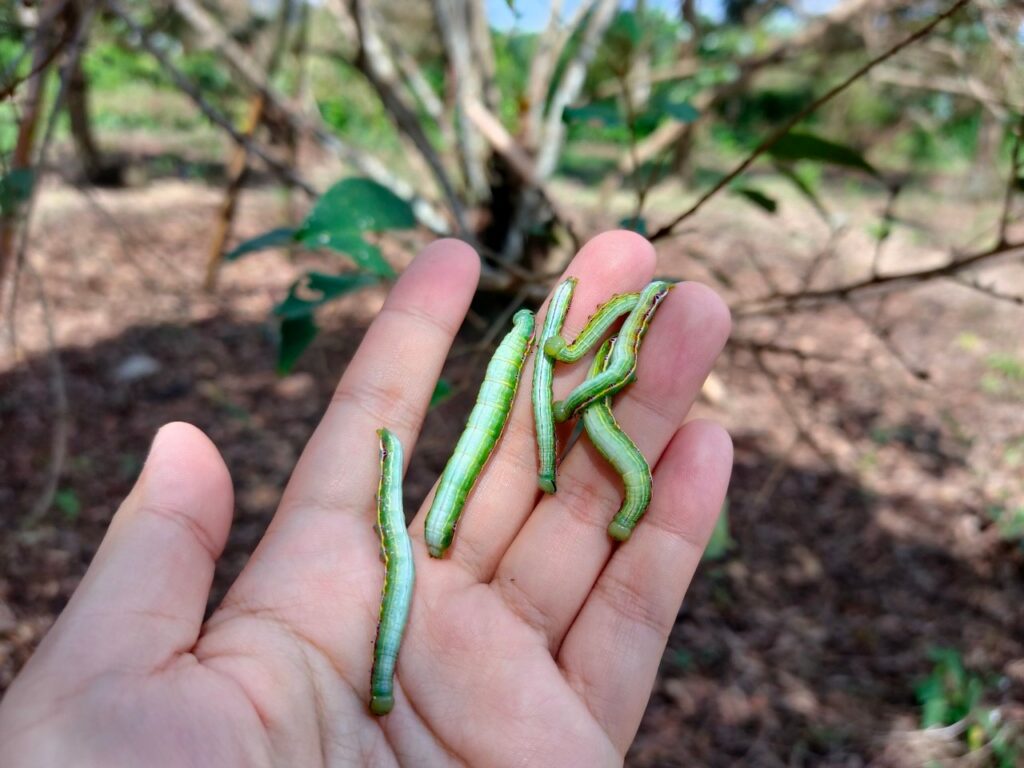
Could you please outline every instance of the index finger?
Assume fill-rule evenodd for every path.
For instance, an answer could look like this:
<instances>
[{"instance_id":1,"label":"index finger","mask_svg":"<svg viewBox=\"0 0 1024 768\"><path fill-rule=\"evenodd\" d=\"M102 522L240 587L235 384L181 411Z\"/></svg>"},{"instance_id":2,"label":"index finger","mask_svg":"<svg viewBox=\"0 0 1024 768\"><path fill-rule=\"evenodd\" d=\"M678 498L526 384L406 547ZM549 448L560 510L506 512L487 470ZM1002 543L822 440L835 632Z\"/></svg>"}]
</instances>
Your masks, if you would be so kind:
<instances>
[{"instance_id":1,"label":"index finger","mask_svg":"<svg viewBox=\"0 0 1024 768\"><path fill-rule=\"evenodd\" d=\"M331 574L328 582L343 590L350 579L377 565L377 546L371 523L379 468L376 430L385 425L410 449L414 445L449 348L469 306L479 273L479 260L472 248L458 240L440 240L427 247L408 267L392 289L344 373L328 407L297 464L270 527L225 600L226 607L238 603L283 606L299 611L288 591L298 584L309 584L312 574ZM310 617L289 616L300 624L316 623L323 618L312 604Z\"/></svg>"}]
</instances>

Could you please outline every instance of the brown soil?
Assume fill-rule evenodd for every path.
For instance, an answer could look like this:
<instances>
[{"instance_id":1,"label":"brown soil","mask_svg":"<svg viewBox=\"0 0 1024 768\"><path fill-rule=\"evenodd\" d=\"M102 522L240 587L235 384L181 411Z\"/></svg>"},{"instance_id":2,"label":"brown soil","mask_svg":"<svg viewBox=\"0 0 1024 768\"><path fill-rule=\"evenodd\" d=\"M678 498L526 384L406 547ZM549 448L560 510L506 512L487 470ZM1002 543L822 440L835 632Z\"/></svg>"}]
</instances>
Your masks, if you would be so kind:
<instances>
[{"instance_id":1,"label":"brown soil","mask_svg":"<svg viewBox=\"0 0 1024 768\"><path fill-rule=\"evenodd\" d=\"M1019 723L1024 684L1024 546L993 522L1000 510L1024 509L1024 353L1021 309L947 284L928 286L866 308L894 329L886 341L901 352L902 364L848 308L838 304L778 323L737 316L736 337L846 358L841 364L772 353L763 358L767 373L741 343L729 348L697 410L728 425L737 447L729 510L732 550L699 571L666 651L656 689L628 761L631 766L920 765L931 756L958 755L962 745L956 738L921 737L914 684L931 670L930 647L957 647L970 667L993 681L985 696ZM0 525L0 691L8 685L73 591L117 506L134 480L156 427L170 420L188 420L205 430L220 448L235 479L237 516L210 602L216 603L265 529L288 473L384 294L373 289L334 304L321 319L326 329L290 377L276 377L269 309L303 268L323 261L265 253L225 267L221 290L213 299L198 292L218 192L194 183L162 182L144 189L83 195L64 186L44 190L32 258L49 296L70 404L69 449L55 505L26 526L46 474L55 419L43 319L32 276L21 279L17 356L0 360L0 502L8 511ZM713 281L736 307L772 282L790 288L825 240L825 230L792 200L775 219L726 199L709 207L692 231L661 249L661 273ZM408 475L407 501L418 505L442 465L472 398L480 360L464 354L448 366L457 395L432 413ZM850 196L841 201L852 222L819 276L820 283L863 273L874 247L863 229L885 201ZM923 196L906 200L907 215L948 223L950 242L965 242L951 227L981 232L985 214ZM942 256L929 242L945 233L899 229L883 253L882 268L904 268ZM281 200L272 193L252 192L243 201L238 234L252 236L280 217ZM160 371L127 382L120 366L145 355ZM1024 287L1024 270L1018 263L991 272L1008 289ZM388 254L401 266L415 242ZM926 368L929 381L918 381L907 369ZM467 323L465 345L480 334Z\"/></svg>"}]
</instances>

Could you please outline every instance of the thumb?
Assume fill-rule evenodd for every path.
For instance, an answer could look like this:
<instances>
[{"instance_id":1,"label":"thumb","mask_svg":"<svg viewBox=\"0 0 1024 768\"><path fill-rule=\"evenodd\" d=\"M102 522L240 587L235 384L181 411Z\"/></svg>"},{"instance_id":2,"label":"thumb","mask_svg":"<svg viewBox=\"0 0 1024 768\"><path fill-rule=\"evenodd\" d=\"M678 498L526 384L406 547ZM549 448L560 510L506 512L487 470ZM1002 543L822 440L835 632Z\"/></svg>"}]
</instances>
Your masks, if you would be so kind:
<instances>
[{"instance_id":1,"label":"thumb","mask_svg":"<svg viewBox=\"0 0 1024 768\"><path fill-rule=\"evenodd\" d=\"M114 666L145 671L162 666L194 645L201 627L216 562L223 549L231 523L233 496L230 475L216 447L199 429L184 423L170 423L158 431L137 484L116 513L87 573L36 655L58 654L65 669L75 669L77 675L102 672Z\"/></svg>"}]
</instances>

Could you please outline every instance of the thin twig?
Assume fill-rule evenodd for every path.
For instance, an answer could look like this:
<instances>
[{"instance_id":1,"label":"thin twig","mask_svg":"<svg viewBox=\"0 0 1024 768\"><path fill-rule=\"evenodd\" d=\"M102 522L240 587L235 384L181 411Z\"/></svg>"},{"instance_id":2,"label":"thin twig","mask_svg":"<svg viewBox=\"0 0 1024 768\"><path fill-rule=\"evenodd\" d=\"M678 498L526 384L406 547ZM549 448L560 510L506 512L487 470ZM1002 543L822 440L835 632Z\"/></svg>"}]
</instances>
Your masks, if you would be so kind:
<instances>
[{"instance_id":1,"label":"thin twig","mask_svg":"<svg viewBox=\"0 0 1024 768\"><path fill-rule=\"evenodd\" d=\"M930 380L930 373L926 370L915 365L905 357L902 351L893 341L889 329L880 327L876 324L878 318L869 318L862 308L854 301L848 301L844 303L895 360L916 380L924 382Z\"/></svg>"},{"instance_id":2,"label":"thin twig","mask_svg":"<svg viewBox=\"0 0 1024 768\"><path fill-rule=\"evenodd\" d=\"M50 371L50 386L53 403L53 426L49 461L45 472L43 486L36 500L22 522L23 528L31 528L43 518L50 508L55 497L67 455L70 411L65 377L54 330L52 317L42 278L31 264L26 261L22 266L25 273L31 276L36 283L47 343L47 358Z\"/></svg>"},{"instance_id":3,"label":"thin twig","mask_svg":"<svg viewBox=\"0 0 1024 768\"><path fill-rule=\"evenodd\" d=\"M777 375L764 361L762 353L752 349L752 354L755 364L764 376L780 404L793 424L797 436L811 448L827 466L834 467L836 463L833 459L802 424L799 414L793 405L788 395L779 384Z\"/></svg>"},{"instance_id":4,"label":"thin twig","mask_svg":"<svg viewBox=\"0 0 1024 768\"><path fill-rule=\"evenodd\" d=\"M998 300L1013 304L1019 306L1024 306L1024 296L1015 294L1005 293L990 285L983 284L977 279L972 279L959 275L955 275L950 278L954 283L971 289L977 292Z\"/></svg>"},{"instance_id":5,"label":"thin twig","mask_svg":"<svg viewBox=\"0 0 1024 768\"><path fill-rule=\"evenodd\" d=\"M6 83L0 87L0 102L13 95L18 86L30 79L49 66L72 38L73 34L71 27L65 27L60 37L56 40L43 58L35 61L29 71L23 76L17 76L16 72L21 62L37 41L33 38L24 42L20 54L7 69L5 76ZM39 30L53 25L63 12L69 0L64 1L49 8L43 4L41 13L49 11L46 15L38 19L35 34L39 35Z\"/></svg>"},{"instance_id":6,"label":"thin twig","mask_svg":"<svg viewBox=\"0 0 1024 768\"><path fill-rule=\"evenodd\" d=\"M39 521L52 506L66 459L69 428L69 407L66 384L44 283L27 258L27 252L31 220L38 197L38 181L27 203L18 248L14 281L17 286L19 268L32 276L36 282L47 342L51 390L54 406L54 422L51 443L50 457L44 478L44 483L39 496L23 522L26 527L31 527ZM56 125L67 95L71 74L81 55L95 11L95 6L87 6L78 20L61 73L60 87L54 101L39 149L36 165L38 169L44 168ZM12 297L11 310L12 344L14 339L14 309L17 298L16 292Z\"/></svg>"},{"instance_id":7,"label":"thin twig","mask_svg":"<svg viewBox=\"0 0 1024 768\"><path fill-rule=\"evenodd\" d=\"M465 237L470 233L465 208L441 159L425 132L417 115L404 101L397 86L397 67L389 56L387 48L377 28L376 19L364 0L351 0L351 14L357 29L356 37L358 46L355 65L376 92L378 97L400 132L407 136L433 174L444 195L455 219L459 235Z\"/></svg>"},{"instance_id":8,"label":"thin twig","mask_svg":"<svg viewBox=\"0 0 1024 768\"><path fill-rule=\"evenodd\" d=\"M805 290L809 289L814 279L825 264L829 259L836 255L836 243L839 237L844 232L845 226L832 226L830 222L825 222L829 224L829 235L825 244L822 248L812 259L801 280L802 289Z\"/></svg>"},{"instance_id":9,"label":"thin twig","mask_svg":"<svg viewBox=\"0 0 1024 768\"><path fill-rule=\"evenodd\" d=\"M653 241L671 235L676 226L694 214L709 200L739 176L762 155L778 143L793 127L850 86L878 65L929 34L937 26L967 4L971 0L957 0L948 9L934 18L915 32L858 68L854 73L803 108L758 144L752 152L686 210L649 237Z\"/></svg>"},{"instance_id":10,"label":"thin twig","mask_svg":"<svg viewBox=\"0 0 1024 768\"><path fill-rule=\"evenodd\" d=\"M969 255L953 259L941 266L888 275L877 275L829 288L771 295L735 306L734 312L741 315L767 315L799 308L811 308L826 302L840 300L868 291L882 290L886 291L905 286L925 282L937 278L950 277L986 262L1024 250L1024 242L999 244Z\"/></svg>"},{"instance_id":11,"label":"thin twig","mask_svg":"<svg viewBox=\"0 0 1024 768\"><path fill-rule=\"evenodd\" d=\"M551 97L539 141L539 149L536 162L537 173L542 178L547 178L554 172L563 142L565 131L563 120L564 110L578 95L584 83L587 68L596 54L598 46L611 20L617 4L614 0L596 0L574 56L564 68L562 76Z\"/></svg>"},{"instance_id":12,"label":"thin twig","mask_svg":"<svg viewBox=\"0 0 1024 768\"><path fill-rule=\"evenodd\" d=\"M143 48L158 61L178 89L187 95L207 118L222 129L238 144L267 164L278 176L302 190L311 197L315 197L319 194L317 190L292 169L269 153L259 144L247 137L235 127L231 120L208 102L188 78L170 60L153 41L150 32L136 21L118 0L103 0L111 12L122 20L131 31L139 40Z\"/></svg>"},{"instance_id":13,"label":"thin twig","mask_svg":"<svg viewBox=\"0 0 1024 768\"><path fill-rule=\"evenodd\" d=\"M889 189L886 203L880 220L879 229L876 239L874 251L872 256L871 271L872 276L877 276L883 247L891 234L892 226L895 220L894 213L895 206L902 186L894 183Z\"/></svg>"},{"instance_id":14,"label":"thin twig","mask_svg":"<svg viewBox=\"0 0 1024 768\"><path fill-rule=\"evenodd\" d=\"M858 362L848 357L832 355L769 342L762 342L751 339L737 338L731 338L728 343L729 348L747 351L754 353L760 353L784 356L794 358L803 362L819 362L833 364L852 364Z\"/></svg>"}]
</instances>

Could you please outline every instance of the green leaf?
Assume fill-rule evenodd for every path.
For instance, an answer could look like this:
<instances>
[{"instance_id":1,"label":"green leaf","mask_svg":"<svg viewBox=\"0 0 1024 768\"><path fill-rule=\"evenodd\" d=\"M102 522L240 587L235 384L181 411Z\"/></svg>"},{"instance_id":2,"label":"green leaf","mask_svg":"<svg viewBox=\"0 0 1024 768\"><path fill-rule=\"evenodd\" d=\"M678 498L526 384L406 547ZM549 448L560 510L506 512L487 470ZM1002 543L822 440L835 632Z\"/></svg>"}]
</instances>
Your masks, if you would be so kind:
<instances>
[{"instance_id":1,"label":"green leaf","mask_svg":"<svg viewBox=\"0 0 1024 768\"><path fill-rule=\"evenodd\" d=\"M858 169L877 177L879 175L875 168L857 150L810 133L790 132L784 136L768 150L768 154L777 159L790 161L805 160L825 163Z\"/></svg>"},{"instance_id":2,"label":"green leaf","mask_svg":"<svg viewBox=\"0 0 1024 768\"><path fill-rule=\"evenodd\" d=\"M635 232L645 237L648 233L646 217L638 217L630 216L620 220L617 224L621 227Z\"/></svg>"},{"instance_id":3,"label":"green leaf","mask_svg":"<svg viewBox=\"0 0 1024 768\"><path fill-rule=\"evenodd\" d=\"M814 187L810 181L796 171L792 166L776 163L775 170L794 186L814 208L826 223L830 220L828 211L820 200Z\"/></svg>"},{"instance_id":4,"label":"green leaf","mask_svg":"<svg viewBox=\"0 0 1024 768\"><path fill-rule=\"evenodd\" d=\"M73 521L78 518L81 510L81 503L73 489L61 489L55 493L53 501L55 506L68 520Z\"/></svg>"},{"instance_id":5,"label":"green leaf","mask_svg":"<svg viewBox=\"0 0 1024 768\"><path fill-rule=\"evenodd\" d=\"M700 112L687 100L682 100L678 101L666 101L660 106L664 112L676 120L683 123L691 123L697 120L700 116Z\"/></svg>"},{"instance_id":6,"label":"green leaf","mask_svg":"<svg viewBox=\"0 0 1024 768\"><path fill-rule=\"evenodd\" d=\"M300 229L299 239L306 241L323 233L339 233L379 232L397 229L407 229L415 226L415 219L411 205L377 182L364 178L355 177L342 180L331 187L319 198Z\"/></svg>"},{"instance_id":7,"label":"green leaf","mask_svg":"<svg viewBox=\"0 0 1024 768\"><path fill-rule=\"evenodd\" d=\"M618 105L615 99L605 99L576 107L567 107L563 113L563 122L598 123L607 127L614 127L623 124L623 118Z\"/></svg>"},{"instance_id":8,"label":"green leaf","mask_svg":"<svg viewBox=\"0 0 1024 768\"><path fill-rule=\"evenodd\" d=\"M429 407L432 408L436 406L450 398L453 392L453 387L446 379L439 379L429 402Z\"/></svg>"},{"instance_id":9,"label":"green leaf","mask_svg":"<svg viewBox=\"0 0 1024 768\"><path fill-rule=\"evenodd\" d=\"M776 200L763 193L755 188L743 186L730 188L732 193L741 196L749 202L767 212L774 214L778 206Z\"/></svg>"},{"instance_id":10,"label":"green leaf","mask_svg":"<svg viewBox=\"0 0 1024 768\"><path fill-rule=\"evenodd\" d=\"M280 335L277 368L277 372L281 375L289 373L298 359L316 336L318 329L311 314L307 314L296 317L289 317L282 319L280 326Z\"/></svg>"},{"instance_id":11,"label":"green leaf","mask_svg":"<svg viewBox=\"0 0 1024 768\"><path fill-rule=\"evenodd\" d=\"M638 18L638 14L634 11L621 10L616 14L606 33L607 37L617 39L626 43L633 49L641 42L643 34Z\"/></svg>"},{"instance_id":12,"label":"green leaf","mask_svg":"<svg viewBox=\"0 0 1024 768\"><path fill-rule=\"evenodd\" d=\"M705 561L714 561L722 558L736 545L731 537L729 531L729 520L728 515L729 503L726 499L722 507L709 541L702 558Z\"/></svg>"},{"instance_id":13,"label":"green leaf","mask_svg":"<svg viewBox=\"0 0 1024 768\"><path fill-rule=\"evenodd\" d=\"M285 246L294 244L296 237L296 230L290 226L273 229L239 244L224 256L225 261L233 261L247 254L275 247Z\"/></svg>"},{"instance_id":14,"label":"green leaf","mask_svg":"<svg viewBox=\"0 0 1024 768\"><path fill-rule=\"evenodd\" d=\"M34 172L31 168L12 169L9 173L0 176L0 212L4 215L12 215L22 203L28 200L31 194L35 179Z\"/></svg>"},{"instance_id":15,"label":"green leaf","mask_svg":"<svg viewBox=\"0 0 1024 768\"><path fill-rule=\"evenodd\" d=\"M328 249L346 255L359 267L383 278L391 278L395 276L394 270L386 260L378 247L366 241L357 231L319 231L315 232L301 231L299 237L304 245Z\"/></svg>"},{"instance_id":16,"label":"green leaf","mask_svg":"<svg viewBox=\"0 0 1024 768\"><path fill-rule=\"evenodd\" d=\"M289 295L273 309L273 314L286 319L293 319L311 315L316 308L327 302L380 281L377 276L364 273L357 273L334 275L317 272L309 272L290 286Z\"/></svg>"},{"instance_id":17,"label":"green leaf","mask_svg":"<svg viewBox=\"0 0 1024 768\"><path fill-rule=\"evenodd\" d=\"M941 678L934 673L917 687L917 697L922 706L922 727L926 728L946 726L949 708Z\"/></svg>"}]
</instances>

